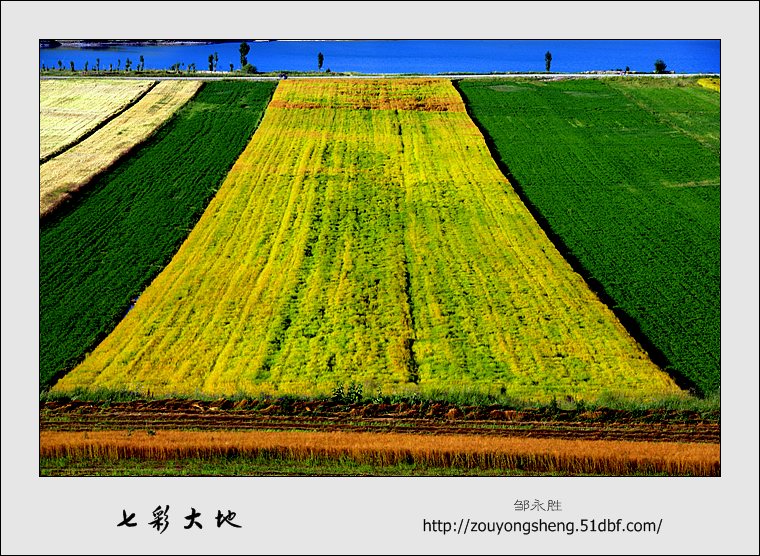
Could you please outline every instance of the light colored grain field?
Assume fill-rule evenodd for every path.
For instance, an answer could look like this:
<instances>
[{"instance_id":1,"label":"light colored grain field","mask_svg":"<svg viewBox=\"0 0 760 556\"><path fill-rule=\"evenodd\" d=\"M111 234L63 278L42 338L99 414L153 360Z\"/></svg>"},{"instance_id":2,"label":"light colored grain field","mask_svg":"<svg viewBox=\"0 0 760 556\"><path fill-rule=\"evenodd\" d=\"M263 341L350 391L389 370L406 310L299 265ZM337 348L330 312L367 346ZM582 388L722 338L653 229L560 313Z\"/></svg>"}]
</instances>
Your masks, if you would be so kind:
<instances>
[{"instance_id":1,"label":"light colored grain field","mask_svg":"<svg viewBox=\"0 0 760 556\"><path fill-rule=\"evenodd\" d=\"M552 245L497 167L450 81L428 80L294 80L281 83L256 134L181 249L110 336L53 390L68 393L78 388L140 391L150 395L325 394L337 384L361 383L367 391L453 391L466 389L545 401L564 396L590 400L606 393L643 399L680 392L672 380L655 365Z\"/></svg>"},{"instance_id":2,"label":"light colored grain field","mask_svg":"<svg viewBox=\"0 0 760 556\"><path fill-rule=\"evenodd\" d=\"M122 157L148 138L183 105L194 96L201 85L199 81L163 81L157 85L137 103L81 142L40 166L40 216L50 213L72 193L77 191L87 184L95 177L109 168Z\"/></svg>"},{"instance_id":3,"label":"light colored grain field","mask_svg":"<svg viewBox=\"0 0 760 556\"><path fill-rule=\"evenodd\" d=\"M267 431L227 432L156 431L149 435L144 431L111 431L59 432L43 431L40 435L40 456L44 458L89 458L117 460L127 458L162 460L196 458L263 456L296 460L307 460L313 458L350 459L358 463L382 466L402 463L463 469L479 468L579 474L604 474L608 475L653 474L712 476L720 475L720 445L713 444L525 438L460 435L437 435L357 432L289 432Z\"/></svg>"},{"instance_id":4,"label":"light colored grain field","mask_svg":"<svg viewBox=\"0 0 760 556\"><path fill-rule=\"evenodd\" d=\"M146 91L155 82L147 80L98 79L56 79L40 81L40 159L42 160L74 143L105 120L123 109Z\"/></svg>"}]
</instances>

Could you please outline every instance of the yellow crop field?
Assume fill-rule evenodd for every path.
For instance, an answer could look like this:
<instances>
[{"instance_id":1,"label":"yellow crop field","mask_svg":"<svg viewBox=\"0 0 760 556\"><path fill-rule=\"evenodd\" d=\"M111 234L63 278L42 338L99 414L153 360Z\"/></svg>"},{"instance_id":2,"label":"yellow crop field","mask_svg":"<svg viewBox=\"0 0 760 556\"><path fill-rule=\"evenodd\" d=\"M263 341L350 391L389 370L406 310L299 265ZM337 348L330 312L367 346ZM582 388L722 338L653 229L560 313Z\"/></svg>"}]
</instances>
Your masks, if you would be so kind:
<instances>
[{"instance_id":1,"label":"yellow crop field","mask_svg":"<svg viewBox=\"0 0 760 556\"><path fill-rule=\"evenodd\" d=\"M57 79L40 81L40 160L44 159L74 143L105 120L122 110L151 87L156 82L147 80L105 79Z\"/></svg>"},{"instance_id":2,"label":"yellow crop field","mask_svg":"<svg viewBox=\"0 0 760 556\"><path fill-rule=\"evenodd\" d=\"M720 92L720 78L701 78L697 81L700 86Z\"/></svg>"},{"instance_id":3,"label":"yellow crop field","mask_svg":"<svg viewBox=\"0 0 760 556\"><path fill-rule=\"evenodd\" d=\"M561 396L592 400L605 393L644 399L679 393L672 379L658 368L556 250L497 167L450 81L435 79L390 80L292 80L281 82L258 130L183 246L109 337L53 388L58 392L105 389L137 391L152 395L317 394L329 392L336 384L360 383L366 390L430 392L472 390L544 401Z\"/></svg>"},{"instance_id":4,"label":"yellow crop field","mask_svg":"<svg viewBox=\"0 0 760 556\"><path fill-rule=\"evenodd\" d=\"M40 215L43 216L49 213L72 193L83 187L96 176L109 168L119 159L150 136L180 107L193 97L201 85L200 81L163 81L157 85L132 107L84 140L40 166Z\"/></svg>"}]
</instances>

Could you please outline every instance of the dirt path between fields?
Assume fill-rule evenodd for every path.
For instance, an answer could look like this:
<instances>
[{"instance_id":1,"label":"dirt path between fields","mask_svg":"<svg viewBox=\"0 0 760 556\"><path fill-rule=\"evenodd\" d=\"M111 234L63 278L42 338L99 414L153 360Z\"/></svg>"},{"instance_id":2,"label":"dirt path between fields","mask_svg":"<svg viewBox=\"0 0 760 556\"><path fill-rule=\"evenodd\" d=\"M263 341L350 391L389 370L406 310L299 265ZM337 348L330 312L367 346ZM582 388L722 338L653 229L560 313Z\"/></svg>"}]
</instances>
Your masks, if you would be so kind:
<instances>
[{"instance_id":1,"label":"dirt path between fields","mask_svg":"<svg viewBox=\"0 0 760 556\"><path fill-rule=\"evenodd\" d=\"M658 442L720 443L720 423L717 416L704 417L691 412L675 411L654 411L634 413L616 410L588 411L507 410L495 407L458 407L441 404L410 406L406 404L376 404L346 405L329 402L298 402L288 405L226 401L204 402L167 400L150 402L124 402L105 405L85 402L45 403L40 406L40 432L65 431L72 432L117 430L136 431L256 431L367 432L408 434L569 439L580 440L624 440Z\"/></svg>"}]
</instances>

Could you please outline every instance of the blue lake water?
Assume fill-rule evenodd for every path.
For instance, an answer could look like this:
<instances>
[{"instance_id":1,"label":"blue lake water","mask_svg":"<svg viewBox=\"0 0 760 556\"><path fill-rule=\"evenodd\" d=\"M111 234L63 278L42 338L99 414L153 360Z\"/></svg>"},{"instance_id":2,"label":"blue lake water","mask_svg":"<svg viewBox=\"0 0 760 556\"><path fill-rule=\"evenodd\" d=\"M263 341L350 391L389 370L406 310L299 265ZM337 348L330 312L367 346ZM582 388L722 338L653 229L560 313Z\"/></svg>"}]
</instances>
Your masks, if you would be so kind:
<instances>
[{"instance_id":1,"label":"blue lake water","mask_svg":"<svg viewBox=\"0 0 760 556\"><path fill-rule=\"evenodd\" d=\"M720 73L720 40L398 40L392 41L368 40L364 41L295 41L247 42L252 47L247 60L261 71L317 71L317 54L322 51L324 58L323 70L330 69L335 72L381 73L425 73L468 72L479 73L502 72L532 72L545 70L544 54L549 50L552 55L551 70L555 72L578 72L592 70L609 70L629 68L633 71L652 72L655 60L664 59L668 69L681 73ZM101 69L107 69L111 63L115 70L120 60L122 70L127 58L132 60L134 68L140 55L144 56L146 69L166 69L176 63L195 63L198 70L208 70L208 54L218 53L218 71L228 71L233 63L235 70L240 68L239 41L206 45L193 45L126 47L102 49L57 48L40 50L40 66L57 67L59 59L66 69L73 60L76 69L81 69L86 61L91 69L99 57Z\"/></svg>"}]
</instances>

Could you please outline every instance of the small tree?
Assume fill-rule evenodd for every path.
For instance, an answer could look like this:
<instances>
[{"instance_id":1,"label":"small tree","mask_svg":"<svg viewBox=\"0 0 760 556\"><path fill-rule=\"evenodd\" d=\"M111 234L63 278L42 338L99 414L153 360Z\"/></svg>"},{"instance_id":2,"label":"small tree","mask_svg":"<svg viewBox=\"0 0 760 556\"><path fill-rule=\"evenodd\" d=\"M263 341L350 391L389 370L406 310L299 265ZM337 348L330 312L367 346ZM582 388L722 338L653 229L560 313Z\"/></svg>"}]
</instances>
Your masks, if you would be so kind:
<instances>
[{"instance_id":1,"label":"small tree","mask_svg":"<svg viewBox=\"0 0 760 556\"><path fill-rule=\"evenodd\" d=\"M324 57L323 53L319 52L317 57L318 63L318 69L320 72L323 66L324 58Z\"/></svg>"},{"instance_id":2,"label":"small tree","mask_svg":"<svg viewBox=\"0 0 760 556\"><path fill-rule=\"evenodd\" d=\"M96 71L99 72L100 70L100 59L98 58L96 58Z\"/></svg>"},{"instance_id":3,"label":"small tree","mask_svg":"<svg viewBox=\"0 0 760 556\"><path fill-rule=\"evenodd\" d=\"M128 73L129 72L132 64L132 62L128 57L125 62L125 69Z\"/></svg>"},{"instance_id":4,"label":"small tree","mask_svg":"<svg viewBox=\"0 0 760 556\"><path fill-rule=\"evenodd\" d=\"M667 67L665 62L661 59L657 59L654 63L655 73L660 74L665 73L666 67Z\"/></svg>"},{"instance_id":5,"label":"small tree","mask_svg":"<svg viewBox=\"0 0 760 556\"><path fill-rule=\"evenodd\" d=\"M89 62L87 61L85 61L84 66L84 72L87 72L88 70L88 66Z\"/></svg>"},{"instance_id":6,"label":"small tree","mask_svg":"<svg viewBox=\"0 0 760 556\"><path fill-rule=\"evenodd\" d=\"M72 61L70 61L70 68L71 72L74 72L75 70L74 62Z\"/></svg>"},{"instance_id":7,"label":"small tree","mask_svg":"<svg viewBox=\"0 0 760 556\"><path fill-rule=\"evenodd\" d=\"M257 73L257 67L250 64L246 64L242 67L242 71L247 74L252 74Z\"/></svg>"},{"instance_id":8,"label":"small tree","mask_svg":"<svg viewBox=\"0 0 760 556\"><path fill-rule=\"evenodd\" d=\"M111 63L109 63L109 72L113 72L113 64Z\"/></svg>"},{"instance_id":9,"label":"small tree","mask_svg":"<svg viewBox=\"0 0 760 556\"><path fill-rule=\"evenodd\" d=\"M62 71L63 69L63 65L61 60L58 60L57 64L58 64L59 71Z\"/></svg>"},{"instance_id":10,"label":"small tree","mask_svg":"<svg viewBox=\"0 0 760 556\"><path fill-rule=\"evenodd\" d=\"M218 53L216 52L214 52L214 71L217 71L218 65Z\"/></svg>"},{"instance_id":11,"label":"small tree","mask_svg":"<svg viewBox=\"0 0 760 556\"><path fill-rule=\"evenodd\" d=\"M239 50L240 56L241 68L245 67L248 63L247 56L250 51L250 46L245 41L240 44Z\"/></svg>"},{"instance_id":12,"label":"small tree","mask_svg":"<svg viewBox=\"0 0 760 556\"><path fill-rule=\"evenodd\" d=\"M143 71L144 69L144 56L140 54L138 68L139 71Z\"/></svg>"},{"instance_id":13,"label":"small tree","mask_svg":"<svg viewBox=\"0 0 760 556\"><path fill-rule=\"evenodd\" d=\"M234 67L233 63L230 63L230 72L233 72L234 71Z\"/></svg>"},{"instance_id":14,"label":"small tree","mask_svg":"<svg viewBox=\"0 0 760 556\"><path fill-rule=\"evenodd\" d=\"M545 52L545 64L546 72L550 72L551 65L552 59L552 55L550 51Z\"/></svg>"},{"instance_id":15,"label":"small tree","mask_svg":"<svg viewBox=\"0 0 760 556\"><path fill-rule=\"evenodd\" d=\"M117 71L120 71L121 60L119 59L117 59Z\"/></svg>"},{"instance_id":16,"label":"small tree","mask_svg":"<svg viewBox=\"0 0 760 556\"><path fill-rule=\"evenodd\" d=\"M213 54L209 54L208 59L208 68L210 72L213 72L214 70L214 56Z\"/></svg>"}]
</instances>

